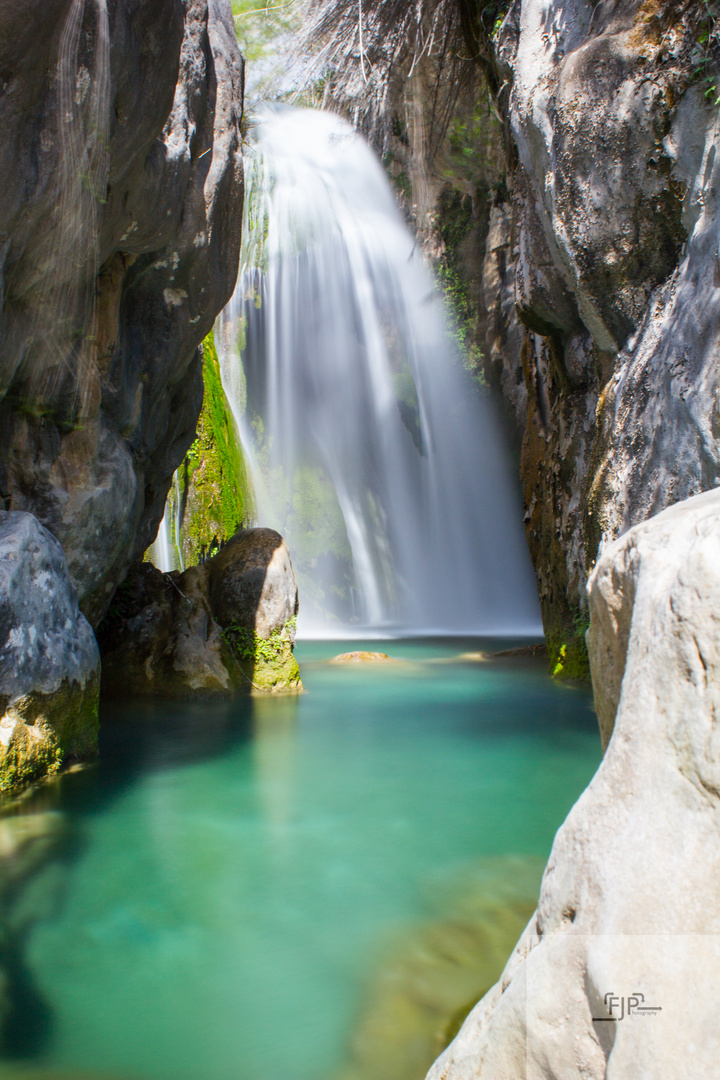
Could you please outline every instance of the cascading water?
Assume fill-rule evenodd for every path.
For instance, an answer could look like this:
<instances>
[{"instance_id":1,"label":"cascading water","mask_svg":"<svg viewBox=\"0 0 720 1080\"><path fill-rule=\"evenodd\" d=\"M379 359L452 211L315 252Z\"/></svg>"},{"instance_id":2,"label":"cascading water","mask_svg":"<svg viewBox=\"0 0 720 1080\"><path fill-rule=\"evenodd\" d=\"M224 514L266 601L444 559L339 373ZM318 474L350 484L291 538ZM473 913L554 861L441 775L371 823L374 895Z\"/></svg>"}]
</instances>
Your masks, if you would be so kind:
<instances>
[{"instance_id":1,"label":"cascading water","mask_svg":"<svg viewBox=\"0 0 720 1080\"><path fill-rule=\"evenodd\" d=\"M156 540L151 546L150 551L151 559L155 566L165 573L175 570L183 571L185 568L182 550L182 499L177 471L173 478L173 486L166 501L165 512L160 524Z\"/></svg>"},{"instance_id":2,"label":"cascading water","mask_svg":"<svg viewBox=\"0 0 720 1080\"><path fill-rule=\"evenodd\" d=\"M367 145L344 121L324 112L284 109L269 113L257 126L253 159L249 161L244 250L238 285L216 334L225 389L232 406L255 483L260 524L277 528L288 540L301 586L301 632L307 634L370 628L374 631L507 633L536 631L539 625L534 586L520 520L520 509L491 409L461 367L445 323L441 301L401 216L382 168Z\"/></svg>"}]
</instances>

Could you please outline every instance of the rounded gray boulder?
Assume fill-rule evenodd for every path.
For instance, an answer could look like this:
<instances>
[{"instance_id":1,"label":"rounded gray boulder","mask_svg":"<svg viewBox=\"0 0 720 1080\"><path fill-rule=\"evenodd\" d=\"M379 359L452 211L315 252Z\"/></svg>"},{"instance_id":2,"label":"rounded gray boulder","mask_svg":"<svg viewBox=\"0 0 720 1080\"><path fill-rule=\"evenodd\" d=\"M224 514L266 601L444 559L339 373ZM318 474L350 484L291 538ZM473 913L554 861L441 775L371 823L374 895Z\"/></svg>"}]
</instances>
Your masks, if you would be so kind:
<instances>
[{"instance_id":1,"label":"rounded gray boulder","mask_svg":"<svg viewBox=\"0 0 720 1080\"><path fill-rule=\"evenodd\" d=\"M93 631L78 607L77 595L71 581L63 550L57 539L28 512L0 512L0 792L57 770L65 759L92 756L97 744L100 655Z\"/></svg>"}]
</instances>

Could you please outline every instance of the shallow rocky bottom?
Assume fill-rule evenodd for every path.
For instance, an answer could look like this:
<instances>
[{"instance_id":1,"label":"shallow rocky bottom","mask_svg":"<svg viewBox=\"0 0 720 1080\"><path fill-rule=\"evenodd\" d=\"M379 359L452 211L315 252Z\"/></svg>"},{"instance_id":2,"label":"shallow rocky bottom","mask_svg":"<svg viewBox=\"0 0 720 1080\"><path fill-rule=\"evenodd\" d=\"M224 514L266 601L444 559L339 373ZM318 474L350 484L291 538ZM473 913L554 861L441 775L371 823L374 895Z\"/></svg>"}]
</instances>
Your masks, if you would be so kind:
<instances>
[{"instance_id":1,"label":"shallow rocky bottom","mask_svg":"<svg viewBox=\"0 0 720 1080\"><path fill-rule=\"evenodd\" d=\"M404 663L331 665L338 643L299 643L298 651L306 695L160 704L149 700L104 705L99 763L48 784L17 811L27 818L51 812L58 825L57 839L38 870L2 909L6 926L26 912L17 963L10 975L1 1076L107 1080L238 1080L238 1075L276 1080L403 1080L422 1073L474 1000L495 979L533 904L554 832L596 767L600 746L587 692L557 688L535 661L471 663L458 659L462 652L495 650L505 644L473 641L386 642L344 645L383 651Z\"/></svg>"}]
</instances>

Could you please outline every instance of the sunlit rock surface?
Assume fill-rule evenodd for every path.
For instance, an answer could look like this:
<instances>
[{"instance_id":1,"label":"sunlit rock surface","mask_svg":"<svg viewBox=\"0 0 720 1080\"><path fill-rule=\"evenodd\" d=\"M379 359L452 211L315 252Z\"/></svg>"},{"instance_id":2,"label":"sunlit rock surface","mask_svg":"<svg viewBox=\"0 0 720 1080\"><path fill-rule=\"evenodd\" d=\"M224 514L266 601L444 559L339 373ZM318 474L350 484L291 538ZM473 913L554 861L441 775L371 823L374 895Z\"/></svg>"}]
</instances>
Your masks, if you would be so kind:
<instances>
[{"instance_id":1,"label":"sunlit rock surface","mask_svg":"<svg viewBox=\"0 0 720 1080\"><path fill-rule=\"evenodd\" d=\"M228 0L97 0L29 0L0 10L0 58L3 75L0 108L0 275L3 302L0 320L0 493L8 510L29 510L61 541L83 610L95 624L110 602L115 585L155 537L172 474L193 439L203 392L198 346L231 293L237 271L242 205L241 120L243 71Z\"/></svg>"},{"instance_id":2,"label":"sunlit rock surface","mask_svg":"<svg viewBox=\"0 0 720 1080\"><path fill-rule=\"evenodd\" d=\"M599 771L559 831L546 869L537 912L516 948L501 979L473 1011L455 1041L429 1072L429 1080L505 1080L509 1077L635 1080L639 1077L717 1076L720 1037L714 1015L720 987L720 783L717 719L720 674L720 491L689 499L628 532L605 550L589 582L591 614L590 653L601 727L609 744Z\"/></svg>"},{"instance_id":3,"label":"sunlit rock surface","mask_svg":"<svg viewBox=\"0 0 720 1080\"><path fill-rule=\"evenodd\" d=\"M519 161L509 178L513 204L513 242L504 250L515 265L515 303L528 332L520 354L511 341L504 350L505 386L512 387L521 368L530 396L522 465L528 535L536 571L552 665L566 644L565 669L580 663L586 625L584 591L599 545L674 502L713 487L720 477L717 413L720 380L718 356L718 144L717 106L704 93L720 67L720 53L705 6L673 0L514 0L494 46L504 84L510 87L509 122ZM493 265L501 232L486 261L489 308L504 295Z\"/></svg>"},{"instance_id":4,"label":"sunlit rock surface","mask_svg":"<svg viewBox=\"0 0 720 1080\"><path fill-rule=\"evenodd\" d=\"M100 657L92 629L80 610L60 543L31 514L0 512L0 791L5 791L58 768L63 760L89 757L96 749Z\"/></svg>"},{"instance_id":5,"label":"sunlit rock surface","mask_svg":"<svg viewBox=\"0 0 720 1080\"><path fill-rule=\"evenodd\" d=\"M178 698L257 691L272 692L301 689L300 673L293 653L298 602L297 586L288 549L279 533L260 528L241 531L211 560L181 573L164 574L146 562L130 572L97 632L103 656L102 691L113 696L153 694Z\"/></svg>"}]
</instances>

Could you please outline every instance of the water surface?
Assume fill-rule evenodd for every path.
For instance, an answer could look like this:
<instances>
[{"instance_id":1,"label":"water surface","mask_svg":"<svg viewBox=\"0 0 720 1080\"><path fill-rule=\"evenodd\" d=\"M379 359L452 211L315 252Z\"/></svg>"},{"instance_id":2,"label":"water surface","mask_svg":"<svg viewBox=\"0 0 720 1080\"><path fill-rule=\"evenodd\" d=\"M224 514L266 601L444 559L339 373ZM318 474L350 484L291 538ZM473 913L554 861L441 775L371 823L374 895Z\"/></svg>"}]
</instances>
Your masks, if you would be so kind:
<instances>
[{"instance_id":1,"label":"water surface","mask_svg":"<svg viewBox=\"0 0 720 1080\"><path fill-rule=\"evenodd\" d=\"M536 661L459 661L483 643L445 639L408 642L308 642L297 646L307 692L304 696L214 704L126 703L105 707L100 761L87 770L70 775L34 801L64 824L55 853L15 902L22 976L14 987L13 1029L0 1075L14 1077L30 1066L44 1076L72 1075L165 1080L335 1080L340 1077L399 1080L419 1073L454 1010L494 980L533 903L554 833L599 762L599 739L588 693L555 686ZM355 647L382 649L403 661L380 667L329 665L331 655Z\"/></svg>"}]
</instances>

